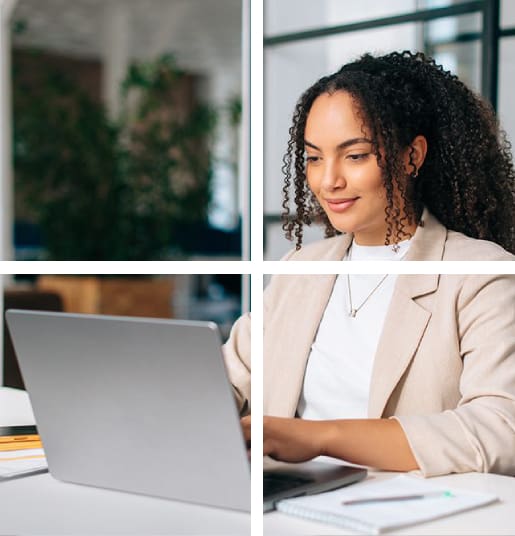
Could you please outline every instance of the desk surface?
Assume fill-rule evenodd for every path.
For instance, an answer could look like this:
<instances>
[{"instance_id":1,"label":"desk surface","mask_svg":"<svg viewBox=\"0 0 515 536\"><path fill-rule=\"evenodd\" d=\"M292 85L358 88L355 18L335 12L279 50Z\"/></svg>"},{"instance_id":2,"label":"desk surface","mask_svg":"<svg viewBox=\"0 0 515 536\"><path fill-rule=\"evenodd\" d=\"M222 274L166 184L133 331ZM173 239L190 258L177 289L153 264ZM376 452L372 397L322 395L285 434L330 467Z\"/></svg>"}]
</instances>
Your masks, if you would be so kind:
<instances>
[{"instance_id":1,"label":"desk surface","mask_svg":"<svg viewBox=\"0 0 515 536\"><path fill-rule=\"evenodd\" d=\"M128 534L185 534L210 534L239 535L250 534L250 515L243 513L114 491L61 482L47 473L0 481L0 534ZM34 418L26 392L0 387L0 425L33 424Z\"/></svg>"},{"instance_id":2,"label":"desk surface","mask_svg":"<svg viewBox=\"0 0 515 536\"><path fill-rule=\"evenodd\" d=\"M246 514L130 494L59 482L47 473L0 482L0 534L146 534L250 534L250 516ZM473 491L494 493L502 500L495 504L406 529L395 534L430 535L515 535L515 478L489 474L468 473L434 478L433 482ZM311 522L276 512L263 515L264 535L355 534L329 525ZM28 398L25 392L0 387L0 425L32 424L34 419ZM394 473L370 473L369 478L383 479L393 477Z\"/></svg>"}]
</instances>

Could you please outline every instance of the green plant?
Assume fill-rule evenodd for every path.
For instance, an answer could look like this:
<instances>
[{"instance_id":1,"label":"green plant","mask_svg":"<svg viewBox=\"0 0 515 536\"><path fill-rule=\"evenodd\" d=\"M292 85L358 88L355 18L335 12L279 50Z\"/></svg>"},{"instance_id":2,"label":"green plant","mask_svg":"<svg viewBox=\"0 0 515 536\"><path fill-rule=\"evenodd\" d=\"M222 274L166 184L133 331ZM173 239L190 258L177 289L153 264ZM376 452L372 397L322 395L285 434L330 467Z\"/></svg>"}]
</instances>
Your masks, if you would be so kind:
<instances>
[{"instance_id":1,"label":"green plant","mask_svg":"<svg viewBox=\"0 0 515 536\"><path fill-rule=\"evenodd\" d=\"M137 212L140 225L135 231L134 238L139 248L143 249L150 233L164 244L172 242L179 247L185 242L185 237L180 235L182 226L207 221L207 210L210 199L211 159L208 142L216 124L216 112L208 105L196 105L189 111L180 108L177 104L180 91L178 84L186 74L176 66L173 56L164 54L155 62L132 65L122 86L125 101L121 127L123 134L124 173L127 178L128 193ZM128 103L130 92L136 90L137 104L131 114Z\"/></svg>"},{"instance_id":2,"label":"green plant","mask_svg":"<svg viewBox=\"0 0 515 536\"><path fill-rule=\"evenodd\" d=\"M13 74L14 132L14 160L17 212L38 223L42 229L48 258L59 260L138 260L159 259L168 255L171 247L180 253L181 238L180 231L184 224L205 221L210 197L210 162L209 139L216 122L216 112L208 106L194 106L187 112L174 99L185 75L176 65L172 56L165 55L155 61L132 65L121 89L125 98L124 114L119 122L109 120L103 105L90 98L75 84L61 74L53 71L44 71L37 86L15 67ZM135 88L139 94L136 104L131 108L127 97Z\"/></svg>"}]
</instances>

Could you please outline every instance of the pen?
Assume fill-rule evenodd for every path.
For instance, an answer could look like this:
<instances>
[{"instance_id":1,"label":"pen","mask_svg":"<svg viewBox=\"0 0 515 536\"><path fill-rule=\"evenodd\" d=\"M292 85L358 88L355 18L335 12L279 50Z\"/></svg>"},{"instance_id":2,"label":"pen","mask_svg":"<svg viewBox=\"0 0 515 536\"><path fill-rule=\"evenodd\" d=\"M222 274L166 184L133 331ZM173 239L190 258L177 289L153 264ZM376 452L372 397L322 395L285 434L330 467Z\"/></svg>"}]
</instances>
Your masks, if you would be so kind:
<instances>
[{"instance_id":1,"label":"pen","mask_svg":"<svg viewBox=\"0 0 515 536\"><path fill-rule=\"evenodd\" d=\"M354 505L372 503L381 502L404 501L429 498L434 497L453 497L452 492L448 491L437 491L439 492L434 492L419 494L402 495L394 496L371 497L367 498L354 499L346 501L342 501L341 505Z\"/></svg>"}]
</instances>

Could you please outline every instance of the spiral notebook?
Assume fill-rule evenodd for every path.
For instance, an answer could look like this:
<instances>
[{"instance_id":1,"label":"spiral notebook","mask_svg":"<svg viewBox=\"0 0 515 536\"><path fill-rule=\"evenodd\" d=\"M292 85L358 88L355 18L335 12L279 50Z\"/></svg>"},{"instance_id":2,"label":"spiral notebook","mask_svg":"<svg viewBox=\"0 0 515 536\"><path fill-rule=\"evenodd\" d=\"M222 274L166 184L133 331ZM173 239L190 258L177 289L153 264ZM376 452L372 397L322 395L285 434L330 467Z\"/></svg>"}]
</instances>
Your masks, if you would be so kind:
<instances>
[{"instance_id":1,"label":"spiral notebook","mask_svg":"<svg viewBox=\"0 0 515 536\"><path fill-rule=\"evenodd\" d=\"M312 496L284 500L277 503L276 508L281 512L320 522L324 522L368 534L377 534L443 517L489 504L499 499L494 494L474 493L463 490L446 488L412 476L401 475L390 479L377 482L366 482L334 491Z\"/></svg>"}]
</instances>

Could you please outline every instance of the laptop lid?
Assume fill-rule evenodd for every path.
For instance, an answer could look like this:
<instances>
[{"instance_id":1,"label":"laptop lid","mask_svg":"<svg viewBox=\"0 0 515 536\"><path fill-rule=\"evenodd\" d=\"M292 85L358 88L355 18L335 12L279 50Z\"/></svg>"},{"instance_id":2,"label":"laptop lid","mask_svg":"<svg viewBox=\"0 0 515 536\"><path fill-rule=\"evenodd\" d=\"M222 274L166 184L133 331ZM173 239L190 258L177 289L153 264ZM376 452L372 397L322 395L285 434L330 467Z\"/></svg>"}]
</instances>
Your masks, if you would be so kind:
<instances>
[{"instance_id":1,"label":"laptop lid","mask_svg":"<svg viewBox=\"0 0 515 536\"><path fill-rule=\"evenodd\" d=\"M266 459L264 465L263 505L265 512L275 509L276 503L284 499L325 492L361 481L367 476L367 469L314 461L301 463L284 463Z\"/></svg>"},{"instance_id":2,"label":"laptop lid","mask_svg":"<svg viewBox=\"0 0 515 536\"><path fill-rule=\"evenodd\" d=\"M221 355L221 342L215 323L10 310L5 315L30 398L51 474L61 480L246 511L250 511L250 470L236 406Z\"/></svg>"}]
</instances>

